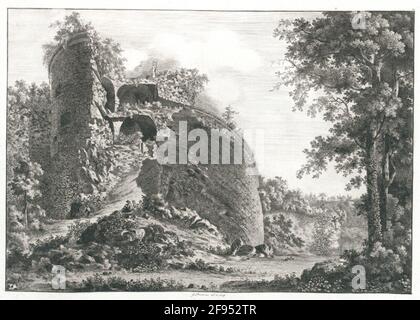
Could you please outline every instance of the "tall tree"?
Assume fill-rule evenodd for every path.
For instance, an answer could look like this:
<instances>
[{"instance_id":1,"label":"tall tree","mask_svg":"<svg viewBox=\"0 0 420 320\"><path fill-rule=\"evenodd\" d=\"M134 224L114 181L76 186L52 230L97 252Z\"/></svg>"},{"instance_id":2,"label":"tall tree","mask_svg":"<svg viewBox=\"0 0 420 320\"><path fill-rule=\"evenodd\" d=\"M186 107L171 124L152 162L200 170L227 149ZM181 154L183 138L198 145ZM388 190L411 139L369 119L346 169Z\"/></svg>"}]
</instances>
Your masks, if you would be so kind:
<instances>
[{"instance_id":1,"label":"tall tree","mask_svg":"<svg viewBox=\"0 0 420 320\"><path fill-rule=\"evenodd\" d=\"M28 229L29 221L29 211L37 206L35 202L36 198L41 196L41 192L39 187L40 183L40 177L42 176L43 172L40 165L34 162L28 162L21 160L18 164L14 169L14 176L10 184L11 188L16 195L21 198L21 205L24 219L24 223L25 229Z\"/></svg>"},{"instance_id":2,"label":"tall tree","mask_svg":"<svg viewBox=\"0 0 420 320\"><path fill-rule=\"evenodd\" d=\"M39 109L50 103L50 92L49 85L45 83L38 85L34 83L29 85L23 81L16 81L14 85L8 87L7 112L8 119L7 124L7 139L8 143L7 150L7 168L9 178L13 175L12 169L16 164L19 159L29 161L29 131L31 118L39 116Z\"/></svg>"},{"instance_id":3,"label":"tall tree","mask_svg":"<svg viewBox=\"0 0 420 320\"><path fill-rule=\"evenodd\" d=\"M99 74L102 76L106 76L114 80L125 80L125 58L122 57L122 51L120 44L109 38L104 38L96 31L91 23L83 21L78 12L73 12L61 21L58 20L51 24L50 27L56 29L56 34L54 37L54 42L48 43L43 45L44 53L44 64L48 64L52 55L58 46L62 44L68 36L82 32L87 32L91 40L93 50L94 58L96 62Z\"/></svg>"},{"instance_id":4,"label":"tall tree","mask_svg":"<svg viewBox=\"0 0 420 320\"><path fill-rule=\"evenodd\" d=\"M298 174L313 173L315 177L325 170L328 162L335 160L337 171L342 172L346 175L355 174L351 181L351 185L360 186L363 182L367 188L367 210L369 241L370 248L376 241L381 241L386 219L386 205L386 199L379 194L389 192L382 186L392 184L392 175L388 170L393 152L390 140L399 138L395 124L396 118L403 123L407 120L399 117L412 107L412 100L402 97L402 86L410 92L413 80L413 40L414 16L411 12L375 13L364 13L361 17L364 23L353 28L354 14L345 12L328 12L319 18L308 20L299 18L292 21L282 20L274 32L274 36L287 42L287 50L285 57L291 69L280 75L281 81L275 86L288 85L295 87L291 93L295 103L295 110L302 110L306 107L310 115L322 113L324 120L332 123L329 136L316 138L311 144L311 150L305 149L308 161ZM307 103L309 97L314 97L312 105Z\"/></svg>"},{"instance_id":5,"label":"tall tree","mask_svg":"<svg viewBox=\"0 0 420 320\"><path fill-rule=\"evenodd\" d=\"M236 128L236 123L235 118L239 113L236 111L234 109L230 104L229 106L225 108L224 112L222 113L222 117L226 122L229 128L232 129L232 130Z\"/></svg>"},{"instance_id":6,"label":"tall tree","mask_svg":"<svg viewBox=\"0 0 420 320\"><path fill-rule=\"evenodd\" d=\"M27 84L23 81L16 81L14 86L8 86L7 113L8 117L7 126L7 133L8 149L7 155L8 169L12 169L15 164L15 160L17 155L24 159L29 159L29 130L31 111L29 100L30 100L30 90Z\"/></svg>"},{"instance_id":7,"label":"tall tree","mask_svg":"<svg viewBox=\"0 0 420 320\"><path fill-rule=\"evenodd\" d=\"M8 112L7 131L7 179L8 181L7 198L9 206L14 205L17 209L22 211L25 222L25 227L28 228L28 211L34 212L40 195L40 180L43 173L41 166L30 159L29 145L30 141L30 129L31 121L39 117L45 116L42 112L43 107L50 103L50 90L48 84L44 83L37 85L33 83L29 85L22 81L16 81L14 86L8 86L8 103L7 108Z\"/></svg>"}]
</instances>

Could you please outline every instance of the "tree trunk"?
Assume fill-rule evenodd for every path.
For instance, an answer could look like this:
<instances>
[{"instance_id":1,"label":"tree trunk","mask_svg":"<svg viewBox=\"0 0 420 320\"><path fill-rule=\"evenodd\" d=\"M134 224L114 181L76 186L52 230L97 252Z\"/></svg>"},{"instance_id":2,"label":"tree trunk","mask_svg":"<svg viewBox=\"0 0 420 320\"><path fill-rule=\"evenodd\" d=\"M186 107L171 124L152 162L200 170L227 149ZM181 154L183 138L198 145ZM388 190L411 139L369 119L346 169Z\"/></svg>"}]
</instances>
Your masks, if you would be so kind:
<instances>
[{"instance_id":1,"label":"tree trunk","mask_svg":"<svg viewBox=\"0 0 420 320\"><path fill-rule=\"evenodd\" d=\"M372 248L375 242L382 240L381 225L380 208L379 204L378 181L378 168L376 150L377 146L377 142L374 138L372 133L369 133L366 145L366 179L367 183L368 209L368 244L370 249Z\"/></svg>"},{"instance_id":2,"label":"tree trunk","mask_svg":"<svg viewBox=\"0 0 420 320\"><path fill-rule=\"evenodd\" d=\"M25 190L24 195L24 207L23 209L24 219L25 228L27 231L28 227L28 220L27 203L27 194Z\"/></svg>"},{"instance_id":3,"label":"tree trunk","mask_svg":"<svg viewBox=\"0 0 420 320\"><path fill-rule=\"evenodd\" d=\"M381 168L382 170L382 177L380 187L380 207L381 215L382 235L388 230L388 222L389 218L388 213L388 202L389 188L395 176L395 170L391 166L391 158L392 152L390 146L390 139L388 135L385 135L384 140L384 148Z\"/></svg>"},{"instance_id":4,"label":"tree trunk","mask_svg":"<svg viewBox=\"0 0 420 320\"><path fill-rule=\"evenodd\" d=\"M380 192L380 211L382 231L382 236L386 233L388 229L388 221L390 217L388 215L388 202L389 188L393 181L396 173L395 168L392 164L391 161L392 152L391 147L391 138L389 134L385 133L383 139L383 150L381 168L382 174L379 188ZM399 90L399 82L397 75L399 75L395 74L395 79L393 91L393 95L398 98Z\"/></svg>"}]
</instances>

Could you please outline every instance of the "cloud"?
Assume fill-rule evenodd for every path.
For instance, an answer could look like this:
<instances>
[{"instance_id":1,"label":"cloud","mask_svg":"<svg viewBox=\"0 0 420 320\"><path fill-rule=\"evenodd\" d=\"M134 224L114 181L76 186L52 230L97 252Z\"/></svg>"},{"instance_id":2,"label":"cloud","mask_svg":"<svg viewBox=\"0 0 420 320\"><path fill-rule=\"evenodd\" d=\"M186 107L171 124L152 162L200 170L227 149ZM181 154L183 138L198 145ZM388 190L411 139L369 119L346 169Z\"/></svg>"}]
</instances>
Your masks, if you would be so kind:
<instances>
[{"instance_id":1,"label":"cloud","mask_svg":"<svg viewBox=\"0 0 420 320\"><path fill-rule=\"evenodd\" d=\"M188 37L182 34L172 33L161 33L155 36L147 47L143 50L131 49L125 50L123 54L127 61L126 65L128 70L131 70L138 65L140 61L144 60L151 56L163 59L174 59L178 62L180 66L188 68L195 68L208 75L210 80L206 92L215 100L224 105L238 101L242 93L242 89L238 79L239 74L250 74L258 68L262 66L262 59L255 49L249 47L241 39L239 34L230 30L221 28L200 33L200 38L194 38Z\"/></svg>"},{"instance_id":2,"label":"cloud","mask_svg":"<svg viewBox=\"0 0 420 320\"><path fill-rule=\"evenodd\" d=\"M132 70L137 66L139 65L141 61L145 60L148 56L148 55L145 51L132 48L124 49L124 50L122 54L125 59L126 57L125 67L126 65L127 70Z\"/></svg>"},{"instance_id":3,"label":"cloud","mask_svg":"<svg viewBox=\"0 0 420 320\"><path fill-rule=\"evenodd\" d=\"M241 87L236 80L229 77L221 76L215 74L210 80L207 86L206 91L209 96L213 98L216 102L221 103L225 106L231 104L235 104L240 99L243 94Z\"/></svg>"},{"instance_id":4,"label":"cloud","mask_svg":"<svg viewBox=\"0 0 420 320\"><path fill-rule=\"evenodd\" d=\"M232 69L239 72L248 73L261 66L262 60L256 51L246 46L241 40L239 35L232 31L225 29L218 29L205 32L201 35L200 39L190 39L182 35L167 33L160 34L155 37L150 46L150 50L156 52L162 56L174 58L179 61L182 66L187 67L197 67L201 72L210 73L219 69Z\"/></svg>"}]
</instances>

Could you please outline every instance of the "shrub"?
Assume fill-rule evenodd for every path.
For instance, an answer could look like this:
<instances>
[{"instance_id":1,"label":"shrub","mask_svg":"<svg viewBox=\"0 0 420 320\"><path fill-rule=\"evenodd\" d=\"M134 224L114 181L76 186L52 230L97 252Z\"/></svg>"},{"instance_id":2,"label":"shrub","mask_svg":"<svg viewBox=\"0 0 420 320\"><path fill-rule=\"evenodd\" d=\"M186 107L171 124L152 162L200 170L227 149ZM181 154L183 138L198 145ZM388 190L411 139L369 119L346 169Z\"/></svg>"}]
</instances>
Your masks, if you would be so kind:
<instances>
[{"instance_id":1,"label":"shrub","mask_svg":"<svg viewBox=\"0 0 420 320\"><path fill-rule=\"evenodd\" d=\"M69 226L68 231L67 237L71 240L74 241L78 241L83 233L91 224L92 223L88 222L77 221L75 222Z\"/></svg>"},{"instance_id":2,"label":"shrub","mask_svg":"<svg viewBox=\"0 0 420 320\"><path fill-rule=\"evenodd\" d=\"M63 245L67 244L69 239L68 236L49 236L51 237L41 240L37 240L34 245L33 243L31 246L31 256L33 257L40 256L44 256L48 254L50 250L55 249L59 249L61 245Z\"/></svg>"},{"instance_id":3,"label":"shrub","mask_svg":"<svg viewBox=\"0 0 420 320\"><path fill-rule=\"evenodd\" d=\"M81 233L80 238L80 243L86 243L94 241L100 243L114 245L122 240L122 231L134 229L137 225L133 220L125 218L121 212L116 211L112 214L101 219L96 223L89 226Z\"/></svg>"},{"instance_id":4,"label":"shrub","mask_svg":"<svg viewBox=\"0 0 420 320\"><path fill-rule=\"evenodd\" d=\"M79 291L179 291L185 289L185 287L182 283L172 280L160 279L126 280L119 277L115 277L105 278L98 274L95 275L84 280L83 280L81 284L72 286L74 290Z\"/></svg>"},{"instance_id":5,"label":"shrub","mask_svg":"<svg viewBox=\"0 0 420 320\"><path fill-rule=\"evenodd\" d=\"M265 242L266 244L270 245L277 254L282 252L282 249L289 247L295 247L300 248L304 245L304 241L299 237L294 234L292 228L293 225L291 220L285 218L283 214L274 214L265 216L264 220Z\"/></svg>"},{"instance_id":6,"label":"shrub","mask_svg":"<svg viewBox=\"0 0 420 320\"><path fill-rule=\"evenodd\" d=\"M231 254L232 251L230 246L225 246L223 247L219 245L217 246L212 246L208 247L207 251L210 253L217 255L223 256L227 256Z\"/></svg>"},{"instance_id":7,"label":"shrub","mask_svg":"<svg viewBox=\"0 0 420 320\"><path fill-rule=\"evenodd\" d=\"M15 248L16 249L7 250L6 259L6 265L8 269L11 268L21 268L25 270L29 269L31 265L31 260L28 255L28 254L23 253L23 251Z\"/></svg>"},{"instance_id":8,"label":"shrub","mask_svg":"<svg viewBox=\"0 0 420 320\"><path fill-rule=\"evenodd\" d=\"M144 270L153 270L162 268L164 265L164 261L160 254L161 250L157 245L150 243L146 244L138 240L136 240L126 245L121 247L121 253L116 255L116 259L121 266L127 269L133 269L139 267Z\"/></svg>"},{"instance_id":9,"label":"shrub","mask_svg":"<svg viewBox=\"0 0 420 320\"><path fill-rule=\"evenodd\" d=\"M332 217L330 212L324 209L317 209L315 215L315 220L313 234L313 241L310 248L311 252L319 255L323 255L327 256L331 254L332 250L331 251L333 242L332 239L334 232L332 222Z\"/></svg>"}]
</instances>

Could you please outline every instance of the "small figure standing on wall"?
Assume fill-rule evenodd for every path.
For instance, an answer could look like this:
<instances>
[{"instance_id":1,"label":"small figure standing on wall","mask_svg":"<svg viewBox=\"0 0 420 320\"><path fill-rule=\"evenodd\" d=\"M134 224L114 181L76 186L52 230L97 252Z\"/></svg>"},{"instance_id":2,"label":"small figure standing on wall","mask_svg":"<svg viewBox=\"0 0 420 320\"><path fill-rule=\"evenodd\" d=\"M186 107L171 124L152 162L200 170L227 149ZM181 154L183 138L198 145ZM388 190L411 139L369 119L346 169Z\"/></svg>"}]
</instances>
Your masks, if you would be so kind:
<instances>
[{"instance_id":1,"label":"small figure standing on wall","mask_svg":"<svg viewBox=\"0 0 420 320\"><path fill-rule=\"evenodd\" d=\"M157 70L158 62L157 60L153 60L152 67L152 79L155 79L157 74Z\"/></svg>"}]
</instances>

